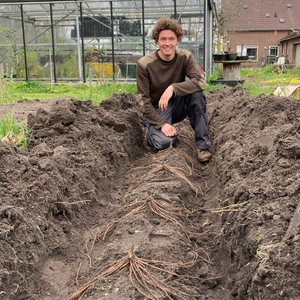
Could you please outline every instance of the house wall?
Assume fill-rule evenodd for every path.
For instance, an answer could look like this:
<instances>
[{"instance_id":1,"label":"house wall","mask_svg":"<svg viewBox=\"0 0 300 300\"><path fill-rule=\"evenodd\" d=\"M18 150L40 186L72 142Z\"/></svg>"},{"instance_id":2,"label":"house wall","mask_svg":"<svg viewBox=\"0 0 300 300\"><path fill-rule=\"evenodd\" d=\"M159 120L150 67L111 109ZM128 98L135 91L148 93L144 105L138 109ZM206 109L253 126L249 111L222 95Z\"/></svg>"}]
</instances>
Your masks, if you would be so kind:
<instances>
[{"instance_id":1,"label":"house wall","mask_svg":"<svg viewBox=\"0 0 300 300\"><path fill-rule=\"evenodd\" d=\"M295 45L296 47L296 52L295 61L299 67L300 63L300 44Z\"/></svg>"},{"instance_id":2,"label":"house wall","mask_svg":"<svg viewBox=\"0 0 300 300\"><path fill-rule=\"evenodd\" d=\"M227 44L227 49L232 51L232 50L236 51L238 45L249 46L257 46L257 60L251 61L253 65L258 67L262 66L264 56L266 58L269 54L269 47L274 46L279 46L279 55L281 54L279 44L279 40L288 35L289 30L275 31L271 31L247 31L231 33L231 34L225 37L225 41Z\"/></svg>"},{"instance_id":3,"label":"house wall","mask_svg":"<svg viewBox=\"0 0 300 300\"><path fill-rule=\"evenodd\" d=\"M288 63L293 64L295 63L296 59L296 48L300 43L300 37L299 37L288 40L287 40L280 42L279 51L280 51L280 55L284 55L288 59ZM298 65L300 62L300 61L298 61Z\"/></svg>"},{"instance_id":4,"label":"house wall","mask_svg":"<svg viewBox=\"0 0 300 300\"><path fill-rule=\"evenodd\" d=\"M230 0L223 3L223 7L225 19L222 30L225 35L228 31L230 36L224 40L223 48L228 47L223 50L236 49L237 45L257 46L257 60L253 61L253 65L262 66L263 58L270 55L270 47L275 46L279 46L280 40L286 38L289 34L293 34L293 30L299 30L300 26L300 0ZM289 46L289 62L295 58L295 46ZM280 46L278 49L278 56L281 55ZM234 6L236 13L233 13Z\"/></svg>"}]
</instances>

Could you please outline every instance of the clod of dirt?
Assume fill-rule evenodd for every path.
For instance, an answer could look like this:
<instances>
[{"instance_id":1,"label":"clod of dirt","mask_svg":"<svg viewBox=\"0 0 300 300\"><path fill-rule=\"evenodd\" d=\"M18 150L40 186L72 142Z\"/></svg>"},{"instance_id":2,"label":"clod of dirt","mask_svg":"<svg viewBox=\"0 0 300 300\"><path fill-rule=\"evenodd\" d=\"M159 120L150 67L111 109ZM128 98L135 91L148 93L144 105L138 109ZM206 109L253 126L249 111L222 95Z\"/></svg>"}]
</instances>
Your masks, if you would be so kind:
<instances>
[{"instance_id":1,"label":"clod of dirt","mask_svg":"<svg viewBox=\"0 0 300 300\"><path fill-rule=\"evenodd\" d=\"M207 94L207 105L213 158L209 164L198 164L191 128L186 120L177 125L181 132L177 147L156 153L147 153L143 147L144 131L140 109L135 94L115 94L96 107L92 102L66 98L47 103L40 101L17 103L14 112L19 118L27 116L17 110L28 111L28 123L32 131L29 152L0 142L0 249L1 253L0 268L1 289L0 299L30 299L56 300L66 299L91 279L96 271L127 256L129 247L134 244L136 257L145 261L168 262L167 273L157 269L158 277L166 281L152 293L144 286L140 292L137 276L132 282L125 271L112 274L105 278L100 278L85 290L82 299L141 300L145 295L165 299L166 295L160 290L161 286L181 291L176 295L188 299L241 299L295 299L299 298L300 250L299 204L300 166L299 162L300 152L299 130L300 102L293 98L262 94L256 97L251 95L240 85L234 88L223 87ZM194 254L202 259L188 268L178 268L193 259ZM97 235L108 224L113 224L103 237ZM160 214L154 211L153 203L158 204ZM155 202L147 201L149 194Z\"/></svg>"}]
</instances>

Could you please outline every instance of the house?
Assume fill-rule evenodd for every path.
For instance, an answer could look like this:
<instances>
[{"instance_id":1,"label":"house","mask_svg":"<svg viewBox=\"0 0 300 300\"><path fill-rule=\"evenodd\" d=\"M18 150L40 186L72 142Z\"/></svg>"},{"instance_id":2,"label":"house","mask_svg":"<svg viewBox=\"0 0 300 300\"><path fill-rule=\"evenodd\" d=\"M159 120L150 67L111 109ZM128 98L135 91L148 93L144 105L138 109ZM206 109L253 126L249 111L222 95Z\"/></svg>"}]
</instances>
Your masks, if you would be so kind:
<instances>
[{"instance_id":1,"label":"house","mask_svg":"<svg viewBox=\"0 0 300 300\"><path fill-rule=\"evenodd\" d=\"M224 37L224 48L228 51L236 51L238 55L249 56L249 62L256 66L261 66L266 64L275 62L279 56L289 54L289 62L293 59L290 55L293 51L290 46L287 51L279 47L280 41L292 34L295 30L300 29L300 0L225 0L228 2L235 1L235 10L239 13L233 14L224 23L223 27Z\"/></svg>"},{"instance_id":2,"label":"house","mask_svg":"<svg viewBox=\"0 0 300 300\"><path fill-rule=\"evenodd\" d=\"M296 63L300 66L300 31L295 31L279 40L279 51L280 55L286 57L286 62L292 64Z\"/></svg>"}]
</instances>

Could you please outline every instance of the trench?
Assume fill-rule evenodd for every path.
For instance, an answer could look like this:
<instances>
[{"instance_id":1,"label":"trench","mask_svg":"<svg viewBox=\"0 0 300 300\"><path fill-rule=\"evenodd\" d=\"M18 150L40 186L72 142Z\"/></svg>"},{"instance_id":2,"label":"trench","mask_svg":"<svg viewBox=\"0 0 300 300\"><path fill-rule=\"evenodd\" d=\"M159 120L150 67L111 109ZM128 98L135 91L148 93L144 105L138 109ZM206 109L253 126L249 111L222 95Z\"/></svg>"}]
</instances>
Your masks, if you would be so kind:
<instances>
[{"instance_id":1,"label":"trench","mask_svg":"<svg viewBox=\"0 0 300 300\"><path fill-rule=\"evenodd\" d=\"M193 134L187 120L177 125L180 133L177 146L157 153L148 153L144 146L144 130L139 106L133 94L114 95L95 107L91 102L72 99L59 99L48 110L40 109L28 115L28 122L33 134L29 153L10 145L0 144L1 163L0 190L2 198L1 219L2 283L0 299L43 299L48 300L73 299L294 299L298 292L297 275L300 269L297 263L300 236L297 228L299 141L297 135L297 115L300 111L299 105L295 99L261 95L255 98L239 85L235 88L222 88L208 94L209 131L213 142L212 159L208 164L198 164L193 141Z\"/></svg>"},{"instance_id":2,"label":"trench","mask_svg":"<svg viewBox=\"0 0 300 300\"><path fill-rule=\"evenodd\" d=\"M163 299L169 297L176 299L215 299L225 294L220 285L224 278L230 259L221 231L220 213L213 213L219 209L217 179L212 171L213 164L199 164L189 138L193 135L185 121L178 129L182 133L176 148L170 148L155 154L145 151L142 145L142 155L133 161L128 169L115 179L112 188L105 192L106 207L95 207L95 214L100 217L95 225L81 233L83 240L77 247L79 251L71 265L63 260L50 257L43 265L43 280L52 285L55 293L45 298L46 300L61 299L89 299ZM116 262L123 257L127 257L131 246L134 246L134 253L137 258L146 259L150 262L160 261L172 265L160 266L162 270L158 272L148 265L149 271L145 276L152 274L158 280L167 280L165 284L157 281L154 286L149 284L146 289L128 270L102 278L101 276L83 292L79 291L105 266ZM183 266L190 263L189 267ZM222 259L222 265L218 264Z\"/></svg>"}]
</instances>

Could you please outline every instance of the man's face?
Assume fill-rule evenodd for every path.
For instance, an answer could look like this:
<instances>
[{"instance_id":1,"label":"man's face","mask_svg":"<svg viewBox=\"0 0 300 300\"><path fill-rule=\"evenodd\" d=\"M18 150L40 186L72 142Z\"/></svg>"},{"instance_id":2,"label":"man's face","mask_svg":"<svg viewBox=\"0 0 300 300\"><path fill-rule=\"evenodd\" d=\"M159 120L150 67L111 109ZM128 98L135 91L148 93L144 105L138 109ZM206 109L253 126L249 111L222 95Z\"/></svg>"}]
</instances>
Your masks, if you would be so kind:
<instances>
[{"instance_id":1,"label":"man's face","mask_svg":"<svg viewBox=\"0 0 300 300\"><path fill-rule=\"evenodd\" d=\"M160 57L164 60L169 61L173 59L175 55L176 48L179 43L179 42L174 32L170 30L162 30L159 35L158 40L156 44L158 45L160 50L158 53Z\"/></svg>"}]
</instances>

